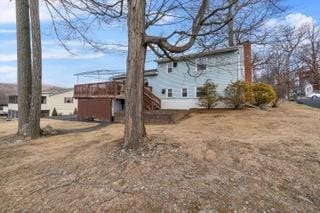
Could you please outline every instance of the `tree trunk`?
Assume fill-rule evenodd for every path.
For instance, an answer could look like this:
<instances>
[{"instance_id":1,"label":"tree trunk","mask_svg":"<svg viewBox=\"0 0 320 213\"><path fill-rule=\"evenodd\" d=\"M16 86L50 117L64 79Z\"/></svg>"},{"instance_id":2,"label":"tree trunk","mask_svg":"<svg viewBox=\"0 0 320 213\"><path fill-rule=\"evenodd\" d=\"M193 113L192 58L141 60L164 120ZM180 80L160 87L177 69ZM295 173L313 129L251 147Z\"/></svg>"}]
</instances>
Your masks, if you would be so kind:
<instances>
[{"instance_id":1,"label":"tree trunk","mask_svg":"<svg viewBox=\"0 0 320 213\"><path fill-rule=\"evenodd\" d=\"M31 89L31 61L30 38L29 11L29 7L28 0L20 0L16 2L16 19L17 41L17 66L18 74L17 72L18 95L18 114L19 112L18 135L21 136L29 136L29 115L30 111Z\"/></svg>"},{"instance_id":2,"label":"tree trunk","mask_svg":"<svg viewBox=\"0 0 320 213\"><path fill-rule=\"evenodd\" d=\"M127 23L128 27L128 48L126 85L125 120L124 143L124 149L134 149L140 146L146 135L143 114L144 109L143 102L144 76L144 68L146 53L146 46L144 41L145 27L145 0L128 0L128 19Z\"/></svg>"},{"instance_id":3,"label":"tree trunk","mask_svg":"<svg viewBox=\"0 0 320 213\"><path fill-rule=\"evenodd\" d=\"M42 80L42 65L41 34L40 28L39 9L39 0L31 0L30 3L31 30L32 32L32 90L31 106L30 117L30 135L32 139L40 137L40 122L41 108Z\"/></svg>"}]
</instances>

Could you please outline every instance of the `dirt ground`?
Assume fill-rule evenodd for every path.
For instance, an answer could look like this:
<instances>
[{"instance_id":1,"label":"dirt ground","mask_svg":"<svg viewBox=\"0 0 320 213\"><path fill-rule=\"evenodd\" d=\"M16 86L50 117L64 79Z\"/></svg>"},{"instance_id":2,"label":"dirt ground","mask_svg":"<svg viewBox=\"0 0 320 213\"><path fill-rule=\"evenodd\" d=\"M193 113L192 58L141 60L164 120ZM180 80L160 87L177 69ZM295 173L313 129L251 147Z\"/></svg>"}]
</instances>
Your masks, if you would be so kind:
<instances>
[{"instance_id":1,"label":"dirt ground","mask_svg":"<svg viewBox=\"0 0 320 213\"><path fill-rule=\"evenodd\" d=\"M43 125L49 124L60 131L59 135L46 137L33 141L24 142L11 139L17 127L17 122L0 122L0 212L15 211L40 212L93 212L240 212L320 212L320 110L293 103L284 103L279 108L266 111L251 109L236 111L217 111L202 113L194 113L176 125L148 125L147 130L150 141L149 145L135 153L129 153L121 150L123 124L108 125L43 119Z\"/></svg>"}]
</instances>

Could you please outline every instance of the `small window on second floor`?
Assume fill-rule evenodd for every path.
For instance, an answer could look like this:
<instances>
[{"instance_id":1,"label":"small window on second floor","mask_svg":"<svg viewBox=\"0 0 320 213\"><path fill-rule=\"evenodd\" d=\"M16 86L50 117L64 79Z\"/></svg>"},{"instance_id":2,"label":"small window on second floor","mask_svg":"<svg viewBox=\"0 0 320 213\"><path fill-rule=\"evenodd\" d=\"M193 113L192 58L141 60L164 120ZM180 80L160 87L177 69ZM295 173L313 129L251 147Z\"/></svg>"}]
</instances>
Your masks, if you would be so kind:
<instances>
[{"instance_id":1,"label":"small window on second floor","mask_svg":"<svg viewBox=\"0 0 320 213\"><path fill-rule=\"evenodd\" d=\"M174 62L173 63L173 67L176 68L178 64L176 61Z\"/></svg>"},{"instance_id":2,"label":"small window on second floor","mask_svg":"<svg viewBox=\"0 0 320 213\"><path fill-rule=\"evenodd\" d=\"M167 69L168 73L171 73L173 70L173 64L174 63L170 62L166 65L168 65L168 71Z\"/></svg>"},{"instance_id":3,"label":"small window on second floor","mask_svg":"<svg viewBox=\"0 0 320 213\"><path fill-rule=\"evenodd\" d=\"M197 72L201 72L206 71L207 67L207 58L200 58L198 59L197 60Z\"/></svg>"},{"instance_id":4,"label":"small window on second floor","mask_svg":"<svg viewBox=\"0 0 320 213\"><path fill-rule=\"evenodd\" d=\"M64 97L64 103L73 103L73 97Z\"/></svg>"},{"instance_id":5,"label":"small window on second floor","mask_svg":"<svg viewBox=\"0 0 320 213\"><path fill-rule=\"evenodd\" d=\"M161 92L161 94L165 94L166 93L166 89L162 89Z\"/></svg>"},{"instance_id":6,"label":"small window on second floor","mask_svg":"<svg viewBox=\"0 0 320 213\"><path fill-rule=\"evenodd\" d=\"M188 96L187 92L187 88L182 88L182 97L187 97Z\"/></svg>"},{"instance_id":7,"label":"small window on second floor","mask_svg":"<svg viewBox=\"0 0 320 213\"><path fill-rule=\"evenodd\" d=\"M168 97L173 97L172 89L168 89L167 92Z\"/></svg>"}]
</instances>

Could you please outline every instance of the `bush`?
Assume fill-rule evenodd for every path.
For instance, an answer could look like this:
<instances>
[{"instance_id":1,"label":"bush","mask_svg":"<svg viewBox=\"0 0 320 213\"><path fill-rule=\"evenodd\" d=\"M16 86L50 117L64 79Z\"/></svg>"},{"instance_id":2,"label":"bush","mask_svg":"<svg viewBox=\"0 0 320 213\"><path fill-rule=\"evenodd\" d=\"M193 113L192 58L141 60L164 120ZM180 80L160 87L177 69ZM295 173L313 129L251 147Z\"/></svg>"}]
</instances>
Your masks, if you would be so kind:
<instances>
[{"instance_id":1,"label":"bush","mask_svg":"<svg viewBox=\"0 0 320 213\"><path fill-rule=\"evenodd\" d=\"M248 102L252 102L253 100L253 95L251 85L246 83L246 82L238 80L239 81L232 82L226 87L225 92L225 97L236 109L243 108L246 103Z\"/></svg>"},{"instance_id":2,"label":"bush","mask_svg":"<svg viewBox=\"0 0 320 213\"><path fill-rule=\"evenodd\" d=\"M58 114L56 108L54 108L52 112L52 116L58 116Z\"/></svg>"},{"instance_id":3,"label":"bush","mask_svg":"<svg viewBox=\"0 0 320 213\"><path fill-rule=\"evenodd\" d=\"M253 97L254 99L252 103L257 106L262 106L270 103L275 101L277 96L272 86L268 84L262 83L258 83L253 85L252 86Z\"/></svg>"},{"instance_id":4,"label":"bush","mask_svg":"<svg viewBox=\"0 0 320 213\"><path fill-rule=\"evenodd\" d=\"M208 109L209 109L215 106L217 101L219 100L219 98L216 90L217 86L217 85L210 81L207 81L203 86L201 89L201 94L199 98L199 105Z\"/></svg>"}]
</instances>

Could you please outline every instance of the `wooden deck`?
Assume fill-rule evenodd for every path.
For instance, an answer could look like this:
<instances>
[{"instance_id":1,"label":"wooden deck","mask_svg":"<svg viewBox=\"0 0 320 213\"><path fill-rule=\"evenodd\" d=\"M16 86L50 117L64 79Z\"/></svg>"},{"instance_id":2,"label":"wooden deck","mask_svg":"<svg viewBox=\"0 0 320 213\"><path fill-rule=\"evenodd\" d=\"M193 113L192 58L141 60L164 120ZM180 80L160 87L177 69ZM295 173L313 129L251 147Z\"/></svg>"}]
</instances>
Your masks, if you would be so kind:
<instances>
[{"instance_id":1,"label":"wooden deck","mask_svg":"<svg viewBox=\"0 0 320 213\"><path fill-rule=\"evenodd\" d=\"M75 85L74 88L74 98L78 99L85 98L108 98L123 99L125 98L124 91L124 86L122 83L116 82L101 82L97 83L83 84Z\"/></svg>"},{"instance_id":2,"label":"wooden deck","mask_svg":"<svg viewBox=\"0 0 320 213\"><path fill-rule=\"evenodd\" d=\"M123 83L119 82L112 81L110 82L104 82L84 84L75 85L74 88L74 98L79 99L125 99L125 86ZM144 108L147 110L156 110L161 108L161 100L156 96L152 93L151 88L145 86L144 91Z\"/></svg>"}]
</instances>

